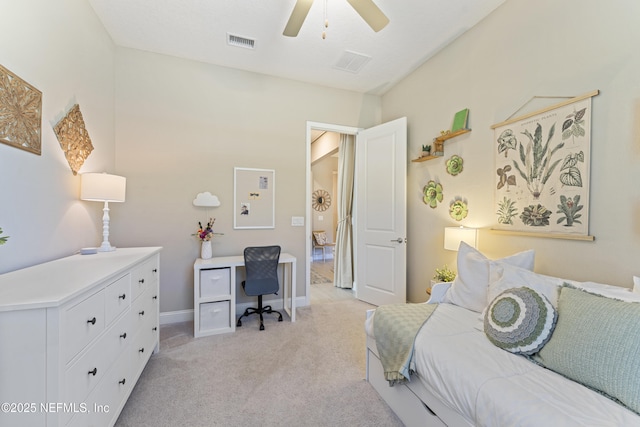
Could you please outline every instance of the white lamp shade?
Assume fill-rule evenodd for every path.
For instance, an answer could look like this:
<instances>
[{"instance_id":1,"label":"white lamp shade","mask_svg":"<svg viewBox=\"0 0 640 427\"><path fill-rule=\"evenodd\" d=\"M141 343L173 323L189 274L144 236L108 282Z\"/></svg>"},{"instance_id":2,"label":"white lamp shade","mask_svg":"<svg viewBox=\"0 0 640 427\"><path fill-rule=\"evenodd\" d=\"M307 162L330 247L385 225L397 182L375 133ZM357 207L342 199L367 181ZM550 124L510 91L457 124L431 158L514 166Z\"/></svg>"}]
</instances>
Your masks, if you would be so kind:
<instances>
[{"instance_id":1,"label":"white lamp shade","mask_svg":"<svg viewBox=\"0 0 640 427\"><path fill-rule=\"evenodd\" d=\"M477 249L477 229L473 228L463 227L445 227L444 245L444 249L449 250L457 251L461 242L465 241L464 242Z\"/></svg>"},{"instance_id":2,"label":"white lamp shade","mask_svg":"<svg viewBox=\"0 0 640 427\"><path fill-rule=\"evenodd\" d=\"M103 173L85 173L81 175L81 200L96 201L121 202L125 202L126 184L126 178L120 176Z\"/></svg>"}]
</instances>

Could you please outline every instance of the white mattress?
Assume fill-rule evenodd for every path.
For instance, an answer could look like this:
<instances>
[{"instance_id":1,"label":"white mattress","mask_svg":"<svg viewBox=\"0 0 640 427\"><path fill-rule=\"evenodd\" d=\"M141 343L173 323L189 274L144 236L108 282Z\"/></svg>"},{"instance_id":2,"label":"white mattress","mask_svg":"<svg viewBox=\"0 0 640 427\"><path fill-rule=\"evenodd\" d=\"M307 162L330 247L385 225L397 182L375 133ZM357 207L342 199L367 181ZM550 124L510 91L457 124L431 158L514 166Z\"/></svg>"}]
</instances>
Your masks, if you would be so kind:
<instances>
[{"instance_id":1,"label":"white mattress","mask_svg":"<svg viewBox=\"0 0 640 427\"><path fill-rule=\"evenodd\" d=\"M479 314L451 304L440 304L416 338L414 359L417 373L411 379L421 381L427 389L459 413L473 425L490 427L501 426L627 426L640 426L640 416L592 390L537 365L520 356L513 355L492 345L483 333L476 328ZM366 324L367 333L372 334L372 317Z\"/></svg>"}]
</instances>

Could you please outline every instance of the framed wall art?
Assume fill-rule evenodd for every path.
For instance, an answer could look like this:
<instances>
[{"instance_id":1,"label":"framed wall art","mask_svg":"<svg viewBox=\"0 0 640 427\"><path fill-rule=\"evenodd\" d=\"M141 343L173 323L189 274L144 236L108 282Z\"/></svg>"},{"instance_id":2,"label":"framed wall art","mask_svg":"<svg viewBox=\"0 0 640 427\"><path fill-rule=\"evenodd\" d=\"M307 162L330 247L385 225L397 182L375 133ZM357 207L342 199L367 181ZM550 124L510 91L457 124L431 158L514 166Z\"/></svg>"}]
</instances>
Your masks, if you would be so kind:
<instances>
[{"instance_id":1,"label":"framed wall art","mask_svg":"<svg viewBox=\"0 0 640 427\"><path fill-rule=\"evenodd\" d=\"M76 175L94 148L87 130L85 124L79 105L75 104L71 109L54 127L54 131L73 174Z\"/></svg>"},{"instance_id":2,"label":"framed wall art","mask_svg":"<svg viewBox=\"0 0 640 427\"><path fill-rule=\"evenodd\" d=\"M260 229L275 228L275 170L263 169L246 168L234 167L234 229Z\"/></svg>"},{"instance_id":3,"label":"framed wall art","mask_svg":"<svg viewBox=\"0 0 640 427\"><path fill-rule=\"evenodd\" d=\"M0 142L39 155L41 154L41 126L42 104L42 93L37 89L10 71L0 65Z\"/></svg>"},{"instance_id":4,"label":"framed wall art","mask_svg":"<svg viewBox=\"0 0 640 427\"><path fill-rule=\"evenodd\" d=\"M589 215L590 159L591 133L591 100L599 91L595 91L492 126L494 130L495 178L494 186L496 223L494 230L548 237L593 240L588 234Z\"/></svg>"}]
</instances>

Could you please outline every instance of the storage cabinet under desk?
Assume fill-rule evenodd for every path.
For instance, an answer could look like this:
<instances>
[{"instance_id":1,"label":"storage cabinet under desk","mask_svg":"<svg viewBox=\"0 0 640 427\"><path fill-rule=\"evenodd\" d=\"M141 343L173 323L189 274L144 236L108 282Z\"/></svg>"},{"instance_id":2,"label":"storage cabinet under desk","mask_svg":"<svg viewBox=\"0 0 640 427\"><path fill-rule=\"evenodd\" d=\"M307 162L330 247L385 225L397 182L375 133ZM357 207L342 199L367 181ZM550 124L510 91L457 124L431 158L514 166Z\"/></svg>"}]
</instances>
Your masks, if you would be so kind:
<instances>
[{"instance_id":1,"label":"storage cabinet under desk","mask_svg":"<svg viewBox=\"0 0 640 427\"><path fill-rule=\"evenodd\" d=\"M194 269L194 336L198 337L235 331L235 269L230 267L208 268L196 265Z\"/></svg>"},{"instance_id":2,"label":"storage cabinet under desk","mask_svg":"<svg viewBox=\"0 0 640 427\"><path fill-rule=\"evenodd\" d=\"M0 401L13 405L8 412L0 411L0 425L41 426L113 426L152 352L158 349L159 306L158 302L159 248L124 248L116 251L91 255L77 255L0 275Z\"/></svg>"}]
</instances>

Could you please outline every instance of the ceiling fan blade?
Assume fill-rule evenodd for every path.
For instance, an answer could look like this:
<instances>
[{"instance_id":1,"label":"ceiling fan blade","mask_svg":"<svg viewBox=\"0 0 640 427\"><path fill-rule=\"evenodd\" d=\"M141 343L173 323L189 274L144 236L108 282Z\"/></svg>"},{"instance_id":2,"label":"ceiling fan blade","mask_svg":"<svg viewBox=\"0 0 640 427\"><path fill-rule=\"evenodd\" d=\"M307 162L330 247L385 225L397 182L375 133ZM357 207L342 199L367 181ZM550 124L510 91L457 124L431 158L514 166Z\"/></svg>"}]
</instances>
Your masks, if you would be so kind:
<instances>
[{"instance_id":1,"label":"ceiling fan blade","mask_svg":"<svg viewBox=\"0 0 640 427\"><path fill-rule=\"evenodd\" d=\"M313 3L313 0L297 0L288 22L284 30L283 35L291 37L296 37L298 34Z\"/></svg>"},{"instance_id":2,"label":"ceiling fan blade","mask_svg":"<svg viewBox=\"0 0 640 427\"><path fill-rule=\"evenodd\" d=\"M372 0L347 0L348 2L372 29L377 32L384 28L389 23L389 19L384 14L375 4Z\"/></svg>"}]
</instances>

